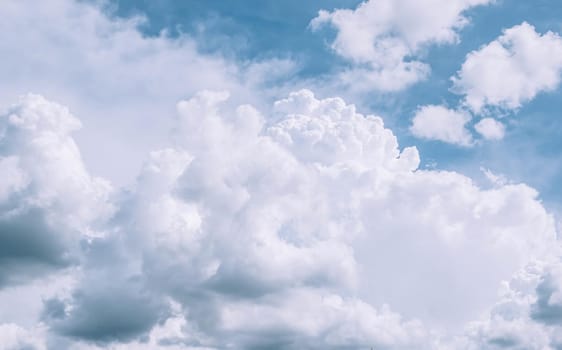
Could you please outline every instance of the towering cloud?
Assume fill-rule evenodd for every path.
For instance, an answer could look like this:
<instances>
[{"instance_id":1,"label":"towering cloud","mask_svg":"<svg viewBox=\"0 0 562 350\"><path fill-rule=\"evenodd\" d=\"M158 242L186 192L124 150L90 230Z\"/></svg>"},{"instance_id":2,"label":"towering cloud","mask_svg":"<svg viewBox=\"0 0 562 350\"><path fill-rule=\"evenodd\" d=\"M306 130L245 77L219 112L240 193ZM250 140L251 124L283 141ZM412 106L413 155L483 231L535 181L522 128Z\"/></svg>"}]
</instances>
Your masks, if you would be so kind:
<instances>
[{"instance_id":1,"label":"towering cloud","mask_svg":"<svg viewBox=\"0 0 562 350\"><path fill-rule=\"evenodd\" d=\"M494 302L500 283L535 259L551 256L557 238L553 220L536 198L536 192L525 185L500 185L484 191L458 173L416 170L420 159L415 148L400 150L395 136L378 117L362 115L340 98L319 99L305 89L275 103L273 116L265 118L249 104L232 109L226 102L228 93L205 91L177 104L178 115L170 147L151 153L133 188L110 198L108 185L87 174L68 132L80 125L65 108L30 95L3 117L3 150L15 165L10 174L23 174L12 181L6 200L38 228L18 231L44 243L41 248L57 243L55 252L39 252L22 245L26 257L10 257L22 270L30 259L50 267L48 257L67 256L78 268L67 271L73 282L46 299L39 320L48 327L50 342L73 348L120 346L157 347L166 344L212 348L291 348L379 346L389 348L434 348L451 341L449 333L434 333L442 326L474 320ZM529 316L541 328L555 321L544 296L532 307ZM542 295L553 295L557 276L544 286ZM15 245L13 235L1 235L2 246ZM1 213L17 223L21 214L10 216L10 208ZM49 178L37 177L37 169L50 174ZM49 270L33 271L36 276Z\"/></svg>"}]
</instances>

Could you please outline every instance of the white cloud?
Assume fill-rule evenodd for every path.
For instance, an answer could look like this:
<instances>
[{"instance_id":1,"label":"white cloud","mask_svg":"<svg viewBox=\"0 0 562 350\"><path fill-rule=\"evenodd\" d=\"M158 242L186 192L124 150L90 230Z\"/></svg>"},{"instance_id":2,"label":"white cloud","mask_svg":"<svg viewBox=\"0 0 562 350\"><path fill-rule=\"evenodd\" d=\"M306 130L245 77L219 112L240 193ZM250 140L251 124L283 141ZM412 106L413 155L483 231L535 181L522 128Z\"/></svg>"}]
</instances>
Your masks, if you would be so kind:
<instances>
[{"instance_id":1,"label":"white cloud","mask_svg":"<svg viewBox=\"0 0 562 350\"><path fill-rule=\"evenodd\" d=\"M223 103L229 94L204 92L178 104L178 126L174 129L174 147L152 153L138 180L136 189L121 200L119 213L109 224L108 235L93 240L86 250L77 286L70 295L46 300L43 318L54 333L94 342L130 341L143 335L169 314L168 302L170 298L181 304L185 317L202 335L197 342L208 347L223 347L228 341L240 348L257 348L273 344L296 348L301 344L340 346L374 343L397 347L422 340L426 332L418 322L403 320L389 309L381 311L355 298L342 296L353 292L357 284L357 265L349 242L361 229L352 204L359 192L344 193L356 182L352 178L368 172L376 172L380 180L389 181L393 175L412 171L420 161L414 148L399 152L395 136L384 127L379 117L361 115L340 99L317 100L309 91L300 91L275 105L282 118L270 127L253 107L243 105L233 110ZM266 328L243 321L249 309L272 321ZM315 319L327 312L334 316L314 326ZM310 308L306 321L297 317L305 305ZM327 330L340 328L327 337ZM328 302L313 304L324 297ZM341 189L333 184L346 183ZM350 215L338 215L343 210ZM132 308L137 316L131 317Z\"/></svg>"},{"instance_id":2,"label":"white cloud","mask_svg":"<svg viewBox=\"0 0 562 350\"><path fill-rule=\"evenodd\" d=\"M17 158L27 181L10 189L9 205L30 205L41 210L27 214L30 221L36 216L71 219L66 225L87 232L94 221L105 220L102 235L82 241L82 249L73 249L80 267L70 273L74 282L57 293L46 295L41 319L49 328L49 341L74 349L155 343L155 333L163 323L184 316L184 330L164 339L170 344L221 349L228 343L241 348L322 346L327 347L384 346L390 348L434 348L452 334L434 331L464 324L480 315L495 299L498 286L529 261L549 255L556 236L553 219L536 199L537 193L525 185L497 184L492 190L483 190L458 173L416 170L420 159L414 147L400 151L396 138L379 117L362 115L340 98L318 99L308 90L293 93L275 104L275 117L266 119L251 106L230 107L227 93L203 92L177 105L178 117L170 147L151 153L134 187L115 198L94 195L97 181L86 173L69 133L80 124L64 108L36 96L27 97L1 120L5 121L3 150L10 159ZM58 239L48 222L36 221L43 248ZM62 240L60 253L71 248L76 240ZM113 206L119 211L109 220L95 214L110 213ZM36 177L34 170L48 171L48 177ZM24 185L25 197L12 197ZM11 238L0 236L4 248ZM251 319L265 320L256 325Z\"/></svg>"},{"instance_id":3,"label":"white cloud","mask_svg":"<svg viewBox=\"0 0 562 350\"><path fill-rule=\"evenodd\" d=\"M492 190L483 190L458 172L418 171L419 155L415 148L400 149L396 137L377 116L363 114L340 98L321 99L302 89L275 103L272 116L264 116L250 104L236 107L241 97L224 92L203 91L177 104L171 140L160 150L150 153L133 186L114 192L108 182L88 173L72 135L81 124L66 108L36 95L28 95L0 116L0 175L7 177L0 182L0 261L11 261L0 269L0 305L17 299L26 307L1 309L0 344L68 349L203 349L279 347L287 349L381 347L392 349L435 349L454 335L456 329L477 318L495 302L497 287L534 259L548 259L557 243L553 217L543 207L536 191L523 184L497 183ZM24 75L22 70L6 73L17 89L47 89L87 114L86 128L96 119L93 106L100 106L99 114L118 115L104 103L115 96L130 96L121 104L150 118L168 111L168 100L204 87L250 94L236 81L239 70L220 59L199 55L188 39L144 38L136 30L133 22L110 20L94 7L61 0L54 0L51 7L39 3L36 13L21 13L27 3L11 1L0 9L14 29L28 20L42 26L37 32L24 31L20 41L0 41L1 49L23 59L21 64L58 87L51 89ZM520 337L538 342L553 338L551 313L559 308L559 274L550 273L534 301L529 298L527 323L538 329L536 338L529 332ZM453 42L459 25L446 24L441 33L405 30L404 42L415 43L416 50L430 42ZM450 118L458 124L455 132L440 131L436 134L469 144L472 140L462 132L466 122L452 111L432 106L446 115L442 128L450 127ZM69 282L53 287L52 281L35 279L56 269ZM454 18L476 2L450 2ZM42 58L21 55L25 45L36 47ZM254 66L254 75L266 75L262 66ZM72 71L64 58L77 62ZM470 332L465 343L477 341ZM94 134L95 143L107 139ZM40 284L51 288L44 295ZM44 301L42 312L34 310Z\"/></svg>"},{"instance_id":4,"label":"white cloud","mask_svg":"<svg viewBox=\"0 0 562 350\"><path fill-rule=\"evenodd\" d=\"M0 271L0 285L21 282L45 270L67 266L75 260L80 239L96 234L96 224L112 215L113 207L109 202L111 187L107 181L90 176L86 170L77 147L70 134L80 126L80 122L70 114L68 110L37 95L26 95L19 102L0 115L0 168L4 176L0 200L0 238L2 242L0 249L0 258L4 262Z\"/></svg>"},{"instance_id":5,"label":"white cloud","mask_svg":"<svg viewBox=\"0 0 562 350\"><path fill-rule=\"evenodd\" d=\"M272 296L263 304L252 301L239 301L225 307L221 316L224 321L223 332L230 337L248 345L278 347L290 349L315 348L320 344L328 348L347 348L351 346L367 346L396 349L425 348L429 334L418 321L404 322L400 316L385 307L378 311L368 304L355 298L342 298L341 296L315 290L300 289ZM294 333L294 340L272 337L268 341L264 335L278 332L281 328L287 335ZM260 322L252 322L255 320L263 320Z\"/></svg>"},{"instance_id":6,"label":"white cloud","mask_svg":"<svg viewBox=\"0 0 562 350\"><path fill-rule=\"evenodd\" d=\"M194 40L186 35L173 39L163 33L154 37L146 37L137 29L143 22L143 18L121 19L104 13L93 1L55 0L37 2L32 0L3 0L0 9L0 54L2 61L0 68L0 104L5 105L13 102L18 96L32 92L38 93L56 101L64 101L82 120L87 127L75 136L84 157L94 172L110 179L120 185L132 183L147 152L166 143L174 112L173 106L177 101L202 89L227 89L233 92L233 100L261 103L268 90L261 87L263 82L279 79L279 75L290 74L293 65L292 61L275 59L268 61L235 63L216 55L200 53Z\"/></svg>"},{"instance_id":7,"label":"white cloud","mask_svg":"<svg viewBox=\"0 0 562 350\"><path fill-rule=\"evenodd\" d=\"M503 138L505 134L505 126L500 122L492 118L482 118L479 122L475 124L474 129L486 139L491 140L499 140Z\"/></svg>"},{"instance_id":8,"label":"white cloud","mask_svg":"<svg viewBox=\"0 0 562 350\"><path fill-rule=\"evenodd\" d=\"M462 13L475 6L489 4L491 0L426 0L422 1L410 0L370 0L361 3L356 9L338 9L331 12L323 10L311 22L311 28L316 29L325 24L331 24L338 32L331 46L337 54L349 60L358 66L342 74L342 78L349 83L358 84L365 84L367 88L392 91L400 90L426 77L431 69L427 64L419 60L424 48L433 44L450 44L458 41L458 31L470 21Z\"/></svg>"},{"instance_id":9,"label":"white cloud","mask_svg":"<svg viewBox=\"0 0 562 350\"><path fill-rule=\"evenodd\" d=\"M499 301L492 307L488 317L470 324L467 328L465 344L467 349L503 349L507 348L520 349L545 349L550 350L559 349L562 345L562 339L560 335L562 331L562 304L556 297L562 289L562 277L559 257L558 259L531 263L519 272L510 280L504 283Z\"/></svg>"},{"instance_id":10,"label":"white cloud","mask_svg":"<svg viewBox=\"0 0 562 350\"><path fill-rule=\"evenodd\" d=\"M480 169L484 175L490 182L491 183L495 185L505 185L509 183L509 182L505 175L501 174L497 174L493 172L489 169L483 168L485 167L480 167Z\"/></svg>"},{"instance_id":11,"label":"white cloud","mask_svg":"<svg viewBox=\"0 0 562 350\"><path fill-rule=\"evenodd\" d=\"M412 175L403 177L390 185L390 189L380 188L379 192L385 193L365 203L363 208L366 237L355 244L356 255L363 267L364 297L375 305L385 302L405 317L415 316L426 322L426 326L433 325L451 330L480 315L496 298L496 294L500 281L507 279L526 261L549 256L550 244L555 245L555 234L554 221L536 198L536 192L524 185L499 185L490 190L482 190L475 186L470 179L456 173L418 171Z\"/></svg>"},{"instance_id":12,"label":"white cloud","mask_svg":"<svg viewBox=\"0 0 562 350\"><path fill-rule=\"evenodd\" d=\"M397 140L390 130L384 128L383 118L371 115L365 116L357 112L354 105L348 105L340 98L330 98L318 101L308 89L297 92L291 93L288 98L275 103L275 112L285 114L283 120L269 128L268 132L277 141L290 149L294 156L305 162L316 162L326 165L342 163L354 164L362 168L371 169L375 167L384 167L392 170L396 169L413 170L417 168L419 161L417 150L413 148L407 148L400 154Z\"/></svg>"},{"instance_id":13,"label":"white cloud","mask_svg":"<svg viewBox=\"0 0 562 350\"><path fill-rule=\"evenodd\" d=\"M468 54L461 68L453 79L454 85L454 91L465 96L465 104L477 113L482 113L487 107L498 107L506 109L517 109L541 92L554 90L559 86L562 69L562 39L558 34L551 32L543 34L537 33L533 26L525 22L520 25L515 26L504 31L503 35L483 47Z\"/></svg>"},{"instance_id":14,"label":"white cloud","mask_svg":"<svg viewBox=\"0 0 562 350\"><path fill-rule=\"evenodd\" d=\"M470 146L473 142L470 132L467 130L466 125L471 119L470 114L462 111L452 110L440 105L427 105L419 108L414 116L410 130L417 137L433 140L437 140L463 146Z\"/></svg>"},{"instance_id":15,"label":"white cloud","mask_svg":"<svg viewBox=\"0 0 562 350\"><path fill-rule=\"evenodd\" d=\"M0 350L20 350L24 349L29 350L43 350L47 349L42 338L37 334L37 330L34 332L27 330L15 324L9 323L4 324L0 324Z\"/></svg>"},{"instance_id":16,"label":"white cloud","mask_svg":"<svg viewBox=\"0 0 562 350\"><path fill-rule=\"evenodd\" d=\"M187 329L174 337L173 344L221 348L228 342L239 348L322 346L326 347L383 346L390 348L436 348L439 337L432 329L461 326L481 314L494 301L501 282L534 258L548 256L555 239L554 221L536 198L537 192L524 185L497 185L493 190L480 190L470 179L456 173L416 170L420 160L415 149L399 150L396 138L379 117L362 115L339 98L318 99L309 91L298 91L275 104L276 117L266 120L251 106L232 108L225 101L229 94L206 91L178 104L178 118L171 147L152 153L138 178L136 187L122 197L116 217L109 224L108 234L89 243L74 291L59 298L50 298L45 305L44 318L54 333L83 339L75 344L124 342L132 345L160 323L175 317L170 302L179 304ZM143 314L142 321L129 315L132 308ZM111 330L96 325L111 324ZM112 308L109 315L102 306Z\"/></svg>"}]
</instances>

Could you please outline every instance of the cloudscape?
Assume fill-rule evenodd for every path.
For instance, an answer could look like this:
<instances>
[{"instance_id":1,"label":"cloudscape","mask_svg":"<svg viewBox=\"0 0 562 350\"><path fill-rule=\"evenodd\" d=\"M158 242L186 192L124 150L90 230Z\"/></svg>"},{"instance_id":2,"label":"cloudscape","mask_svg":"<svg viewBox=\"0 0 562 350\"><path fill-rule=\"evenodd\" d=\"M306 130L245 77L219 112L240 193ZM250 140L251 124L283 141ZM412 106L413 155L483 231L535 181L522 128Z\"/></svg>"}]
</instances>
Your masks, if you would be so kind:
<instances>
[{"instance_id":1,"label":"cloudscape","mask_svg":"<svg viewBox=\"0 0 562 350\"><path fill-rule=\"evenodd\" d=\"M562 119L562 4L555 0L365 0L288 1L265 0L213 1L199 0L1 0L0 9L0 350L229 350L303 349L562 350Z\"/></svg>"}]
</instances>

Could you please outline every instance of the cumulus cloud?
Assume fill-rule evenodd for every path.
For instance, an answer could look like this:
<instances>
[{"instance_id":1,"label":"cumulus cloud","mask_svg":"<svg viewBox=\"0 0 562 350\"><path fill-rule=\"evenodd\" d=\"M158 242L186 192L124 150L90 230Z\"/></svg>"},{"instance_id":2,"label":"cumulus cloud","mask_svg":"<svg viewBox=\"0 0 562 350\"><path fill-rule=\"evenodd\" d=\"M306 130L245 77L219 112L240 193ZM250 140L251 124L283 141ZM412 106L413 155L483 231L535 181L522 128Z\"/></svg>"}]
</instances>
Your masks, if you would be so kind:
<instances>
[{"instance_id":1,"label":"cumulus cloud","mask_svg":"<svg viewBox=\"0 0 562 350\"><path fill-rule=\"evenodd\" d=\"M206 345L224 346L220 339L227 339L240 348L282 347L287 348L336 344L347 346L377 342L391 346L396 342L410 342L399 315L388 314L396 320L383 332L372 331L357 319L360 315L370 322L381 322L386 313L379 315L376 309L360 301L341 299L340 292L353 290L357 282L356 262L351 248L347 242L360 230L351 218L342 218L338 213L342 210L350 211L345 199L329 200L332 196L343 196L342 189L332 188L345 168L351 173L377 169L382 172L406 172L416 167L419 161L414 150L398 152L395 136L385 129L380 118L363 116L339 99L318 100L309 91L301 91L276 104L277 113L281 115L279 122L267 126L263 117L251 106L243 106L222 112L220 103L229 96L224 93L203 92L192 99L178 103L178 124L175 134L175 148L154 153L139 180L139 193L129 203L135 208L127 222L135 222L135 229L145 241L142 247L147 284L162 294L174 297L185 308L188 320L214 340ZM334 332L327 338L327 329L352 327L351 334ZM332 320L314 324L319 315L334 312ZM305 306L310 308L307 322L298 316ZM252 322L257 317L271 322L259 325ZM326 298L338 300L343 305L320 301ZM358 311L348 315L346 304ZM347 317L358 325L347 325ZM151 200L140 200L148 195Z\"/></svg>"},{"instance_id":2,"label":"cumulus cloud","mask_svg":"<svg viewBox=\"0 0 562 350\"><path fill-rule=\"evenodd\" d=\"M477 122L474 127L476 131L486 139L491 140L499 140L503 138L505 134L505 126L500 122L492 118L484 118Z\"/></svg>"},{"instance_id":3,"label":"cumulus cloud","mask_svg":"<svg viewBox=\"0 0 562 350\"><path fill-rule=\"evenodd\" d=\"M415 114L410 127L410 131L415 137L431 140L436 140L465 147L469 147L474 145L473 135L467 127L467 124L472 120L472 115L467 111L450 109L441 105L426 105L418 108ZM505 135L505 128L504 124L492 118L481 118L474 126L474 130L486 140L501 140Z\"/></svg>"},{"instance_id":4,"label":"cumulus cloud","mask_svg":"<svg viewBox=\"0 0 562 350\"><path fill-rule=\"evenodd\" d=\"M517 109L540 93L554 90L559 86L562 68L562 38L556 33L550 31L544 34L539 34L531 24L523 23L508 29L497 39L482 47L468 54L461 68L453 79L454 91L465 96L464 103L476 113L482 113L485 109L496 107L510 110Z\"/></svg>"},{"instance_id":5,"label":"cumulus cloud","mask_svg":"<svg viewBox=\"0 0 562 350\"><path fill-rule=\"evenodd\" d=\"M48 101L37 95L27 95L0 116L0 168L4 176L0 200L0 260L2 264L0 271L0 286L14 282L21 282L41 271L68 266L75 258L81 238L96 234L95 229L96 222L108 217L113 209L108 200L111 190L109 183L104 180L90 176L85 168L76 145L69 133L80 127L80 122L64 107Z\"/></svg>"},{"instance_id":6,"label":"cumulus cloud","mask_svg":"<svg viewBox=\"0 0 562 350\"><path fill-rule=\"evenodd\" d=\"M560 273L560 258L552 260L532 262L519 272L509 281L505 282L501 292L500 299L492 308L487 318L473 323L468 327L464 344L467 349L558 349L562 346L560 310L560 302L557 297L561 290L562 280Z\"/></svg>"},{"instance_id":7,"label":"cumulus cloud","mask_svg":"<svg viewBox=\"0 0 562 350\"><path fill-rule=\"evenodd\" d=\"M454 92L465 96L458 109L466 109L477 115L488 115L495 110L511 111L516 110L542 92L555 90L559 86L562 69L562 40L558 34L550 31L544 34L537 33L533 26L526 22L506 30L499 38L468 54L461 68L452 79ZM425 110L435 109L435 106L424 106L417 112L410 130L418 137L438 139L446 142L460 144L472 139L469 131L464 128L460 114L455 118L451 117L459 113L455 111L446 112L442 107L441 112L443 122L439 125L448 125L448 128L428 127L424 124L432 125L427 115L423 118ZM491 117L484 117L474 124L474 129L484 140L502 140L505 135L505 124ZM463 112L464 115L469 116L468 112Z\"/></svg>"},{"instance_id":8,"label":"cumulus cloud","mask_svg":"<svg viewBox=\"0 0 562 350\"><path fill-rule=\"evenodd\" d=\"M5 29L36 22L40 29L0 41L0 49L9 60L23 59L0 67L9 81L0 84L0 91L46 89L86 114L87 127L100 115L117 116L105 102L119 95L131 111L152 117L168 110L167 103L186 94L193 96L176 104L174 125L161 124L171 136L160 149L148 153L133 185L114 190L108 181L89 174L74 136L82 123L65 107L37 95L26 95L0 115L0 304L10 306L0 309L0 349L260 349L371 348L402 349L475 348L560 348L561 277L554 220L533 188L501 179L492 188L482 189L466 176L454 172L418 170L420 158L416 147L400 148L396 137L379 116L365 115L339 97L319 99L309 90L294 91L261 114L259 105L239 105L240 96L251 96L252 87L238 82L243 72L254 87L268 76L268 63L239 67L216 57L201 55L190 38L144 37L137 31L138 20L111 20L95 6L66 0L54 0L30 13L27 1L9 1L0 8ZM364 68L383 89L398 89L419 79L428 67L415 59L430 44L456 42L458 31L467 21L464 10L489 1L369 1L355 9L321 13L312 26L328 22L338 29L334 50ZM474 143L466 128L470 115L441 106L426 106L419 109L411 129L417 136L465 145ZM474 127L486 138L498 138L500 126L484 119ZM23 68L8 70L4 67L24 67L44 75L45 84L34 85ZM361 34L366 41L346 42L351 31ZM429 13L427 4L444 8L441 14ZM21 53L34 46L41 57Z\"/></svg>"},{"instance_id":9,"label":"cumulus cloud","mask_svg":"<svg viewBox=\"0 0 562 350\"><path fill-rule=\"evenodd\" d=\"M26 175L28 183L37 184L31 165L52 171L49 175L50 192L40 197L42 187L37 185L43 216L59 219L59 206L64 210L66 225L77 230L75 239L63 240L58 257L79 241L81 249L76 249L80 264L69 291L46 299L41 317L52 333L73 343L101 347L114 342L129 343L145 339L159 323L171 317L172 301L178 303L187 327L203 335L184 334L173 342L194 346L222 347L229 342L243 348L257 348L281 344L299 349L301 343L349 346L371 343L393 346L415 342L425 335L423 327L415 321L403 321L399 315L387 309L380 311L357 298L343 296L354 291L357 284L356 262L349 241L361 230L353 218L338 215L340 210L352 211L343 201L330 199L344 194L334 186L342 173L380 172L382 178L414 170L419 162L415 149L398 150L396 139L378 117L361 115L340 99L317 100L309 91L301 91L278 103L276 108L281 117L278 123L267 126L263 117L250 105L222 111L227 93L202 92L192 99L178 103L178 119L171 148L151 153L134 189L123 193L111 203L119 209L110 219L105 196L96 196L94 179L86 173L69 132L80 124L65 108L36 96L28 96L5 117L17 126L5 127L4 140L20 140L9 156L29 159ZM50 234L49 223L37 220L39 214L32 211L26 219L36 223L46 242L55 241L63 226ZM266 327L252 327L246 315L250 309L274 320ZM88 231L87 223L105 220L100 232ZM308 321L302 322L297 315L304 306L310 307ZM319 314L333 313L329 320L313 325ZM102 217L90 217L89 205L101 205L92 211ZM11 236L3 236L2 247L10 244ZM43 137L54 144L35 142ZM328 336L327 329L342 329ZM302 148L307 150L300 158L297 151ZM50 162L40 163L41 157L47 157ZM25 226L19 234L28 234Z\"/></svg>"},{"instance_id":10,"label":"cumulus cloud","mask_svg":"<svg viewBox=\"0 0 562 350\"><path fill-rule=\"evenodd\" d=\"M39 207L45 217L57 217L59 205L78 232L88 232L76 252L80 268L71 273L73 283L45 298L40 320L48 326L50 342L73 349L98 349L133 346L152 349L167 346L202 348L294 348L378 346L388 348L437 348L451 334L435 332L447 325L461 326L477 317L493 303L500 283L532 260L550 255L556 236L553 219L537 199L537 193L526 185L500 184L489 190L480 189L468 178L457 173L417 170L419 158L416 148L400 149L396 138L377 116L363 115L339 98L319 99L305 89L275 103L273 116L266 118L250 105L230 107L227 93L205 91L177 104L177 120L169 147L150 154L133 187L99 203L90 191L96 182L79 164L63 182L71 187L57 190L55 205ZM44 157L44 153L31 153L29 149L42 134L72 144L68 132L79 125L66 109L32 95L10 113L17 126L34 125L28 129L6 128L5 138L21 140L9 157ZM532 318L542 325L552 321L544 306L555 305L555 283L548 283L543 293L550 302L537 301ZM51 161L53 191L69 160L64 162ZM20 165L27 183L38 183L29 167ZM102 220L99 231L79 231ZM41 230L47 241L57 239L47 230ZM70 152L72 160L79 163L79 153ZM49 228L49 222L35 221L38 226ZM63 252L74 241L62 241ZM83 187L71 188L77 179ZM2 237L2 246L12 238ZM28 163L47 168L37 161Z\"/></svg>"},{"instance_id":11,"label":"cumulus cloud","mask_svg":"<svg viewBox=\"0 0 562 350\"><path fill-rule=\"evenodd\" d=\"M548 325L555 325L562 326L562 266L558 265L548 266L547 271L542 275L539 283L536 288L536 300L531 309L531 317L536 321Z\"/></svg>"},{"instance_id":12,"label":"cumulus cloud","mask_svg":"<svg viewBox=\"0 0 562 350\"><path fill-rule=\"evenodd\" d=\"M331 47L339 55L351 62L355 66L341 75L342 79L349 84L363 84L366 88L390 91L400 90L426 77L430 71L429 65L419 60L425 47L436 44L451 44L459 41L458 31L470 21L464 14L465 11L476 6L489 4L491 0L457 0L453 1L435 0L414 1L410 0L371 0L360 3L355 9L339 9L331 11L321 10L316 18L311 21L311 26L314 31L324 25L331 25L338 31Z\"/></svg>"},{"instance_id":13,"label":"cumulus cloud","mask_svg":"<svg viewBox=\"0 0 562 350\"><path fill-rule=\"evenodd\" d=\"M138 28L147 22L141 16L125 19L108 15L99 5L110 8L107 1L52 0L39 2L29 0L5 0L0 7L0 16L5 19L0 23L0 56L4 58L0 70L0 104L9 105L20 95L36 92L56 101L64 101L81 119L87 127L75 137L84 157L92 170L120 185L130 184L138 172L146 154L166 143L174 112L173 106L176 102L203 89L227 89L233 92L232 99L261 103L270 91L262 86L279 80L283 76L290 75L295 64L289 60L274 59L255 62L236 62L225 59L219 54L204 54L199 52L197 42L185 34L173 39L165 32L152 36L143 35Z\"/></svg>"},{"instance_id":14,"label":"cumulus cloud","mask_svg":"<svg viewBox=\"0 0 562 350\"><path fill-rule=\"evenodd\" d=\"M549 244L555 245L555 232L553 219L536 199L536 192L524 185L499 185L489 190L481 190L469 179L457 173L416 171L413 175L394 183L382 198L367 202L364 210L366 229L369 235L355 245L356 256L365 266L363 271L366 299L376 304L385 302L405 316L415 315L430 325L441 327L459 327L482 313L496 298L497 288L502 280L507 279L527 261L549 255Z\"/></svg>"},{"instance_id":15,"label":"cumulus cloud","mask_svg":"<svg viewBox=\"0 0 562 350\"><path fill-rule=\"evenodd\" d=\"M471 120L471 115L462 111L452 110L440 105L427 105L419 108L414 116L410 130L417 137L433 140L437 140L463 146L470 146L473 142L472 137L465 125Z\"/></svg>"}]
</instances>

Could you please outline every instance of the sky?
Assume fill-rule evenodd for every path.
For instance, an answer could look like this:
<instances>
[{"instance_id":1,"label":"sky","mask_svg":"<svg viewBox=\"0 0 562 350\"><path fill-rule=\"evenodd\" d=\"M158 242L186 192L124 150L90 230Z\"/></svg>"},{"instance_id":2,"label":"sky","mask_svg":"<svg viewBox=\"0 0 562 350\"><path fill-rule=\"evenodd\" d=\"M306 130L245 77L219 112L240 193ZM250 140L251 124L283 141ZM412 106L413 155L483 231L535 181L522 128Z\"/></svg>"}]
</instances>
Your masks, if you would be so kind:
<instances>
[{"instance_id":1,"label":"sky","mask_svg":"<svg viewBox=\"0 0 562 350\"><path fill-rule=\"evenodd\" d=\"M0 350L239 349L562 349L562 253L559 233L562 228L562 84L562 4L554 0L329 0L321 1L221 0L45 0L5 0L0 3L0 245Z\"/></svg>"}]
</instances>

